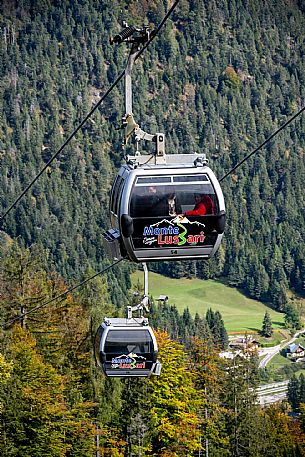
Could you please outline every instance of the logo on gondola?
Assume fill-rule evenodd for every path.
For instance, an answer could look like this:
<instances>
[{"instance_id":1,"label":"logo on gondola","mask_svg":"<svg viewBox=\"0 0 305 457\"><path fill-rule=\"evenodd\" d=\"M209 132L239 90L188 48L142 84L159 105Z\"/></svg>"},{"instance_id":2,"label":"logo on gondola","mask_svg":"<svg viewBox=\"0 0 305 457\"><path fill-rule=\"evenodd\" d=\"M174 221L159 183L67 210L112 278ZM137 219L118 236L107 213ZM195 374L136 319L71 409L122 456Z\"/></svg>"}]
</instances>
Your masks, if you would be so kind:
<instances>
[{"instance_id":1,"label":"logo on gondola","mask_svg":"<svg viewBox=\"0 0 305 457\"><path fill-rule=\"evenodd\" d=\"M123 354L117 357L112 358L111 364L112 362L111 368L114 369L145 369L145 364L146 358L142 356L140 356L134 353L130 353L127 355Z\"/></svg>"},{"instance_id":2,"label":"logo on gondola","mask_svg":"<svg viewBox=\"0 0 305 457\"><path fill-rule=\"evenodd\" d=\"M180 215L171 220L164 219L157 223L144 227L143 234L144 235L143 244L150 245L157 244L158 246L167 245L174 245L181 246L186 244L195 245L199 243L203 243L205 239L205 235L203 229L206 225L197 221L192 222L183 215ZM197 226L201 230L196 234L188 234L188 229L184 226L188 224L190 226Z\"/></svg>"}]
</instances>

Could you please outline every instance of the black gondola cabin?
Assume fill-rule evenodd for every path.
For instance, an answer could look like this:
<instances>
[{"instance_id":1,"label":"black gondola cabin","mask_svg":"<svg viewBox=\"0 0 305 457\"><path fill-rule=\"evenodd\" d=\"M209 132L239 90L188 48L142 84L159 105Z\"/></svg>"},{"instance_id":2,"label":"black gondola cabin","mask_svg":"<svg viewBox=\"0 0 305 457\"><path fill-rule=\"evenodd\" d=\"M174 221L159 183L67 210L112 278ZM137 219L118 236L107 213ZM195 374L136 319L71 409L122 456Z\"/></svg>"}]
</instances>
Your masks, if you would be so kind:
<instances>
[{"instance_id":1,"label":"black gondola cabin","mask_svg":"<svg viewBox=\"0 0 305 457\"><path fill-rule=\"evenodd\" d=\"M95 354L97 363L107 376L112 377L146 377L152 374L160 374L160 364L157 360L158 350L155 336L145 317L128 319L118 318L106 318L97 331L95 345Z\"/></svg>"},{"instance_id":2,"label":"black gondola cabin","mask_svg":"<svg viewBox=\"0 0 305 457\"><path fill-rule=\"evenodd\" d=\"M222 191L217 179L212 170L198 159L194 161L194 155L184 155L167 155L167 160L188 160L192 159L192 163L170 163L154 165L146 164L141 165L127 164L121 167L112 189L110 203L110 208L112 229L104 235L107 254L112 259L127 257L132 261L137 262L157 261L162 260L207 259L213 256L218 249L222 238L225 224L225 205Z\"/></svg>"}]
</instances>

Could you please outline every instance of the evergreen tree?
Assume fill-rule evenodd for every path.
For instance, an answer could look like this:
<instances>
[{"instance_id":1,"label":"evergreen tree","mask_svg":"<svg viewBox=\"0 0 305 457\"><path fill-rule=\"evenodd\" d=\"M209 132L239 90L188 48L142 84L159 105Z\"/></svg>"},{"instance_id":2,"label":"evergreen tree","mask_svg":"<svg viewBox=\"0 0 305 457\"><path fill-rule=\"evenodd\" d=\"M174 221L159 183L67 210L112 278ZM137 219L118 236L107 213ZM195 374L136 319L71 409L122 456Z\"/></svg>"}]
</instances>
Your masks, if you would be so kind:
<instances>
[{"instance_id":1,"label":"evergreen tree","mask_svg":"<svg viewBox=\"0 0 305 457\"><path fill-rule=\"evenodd\" d=\"M295 376L297 375L293 375L289 381L288 385L287 396L288 401L293 409L295 410L299 407L300 401L300 384L299 379Z\"/></svg>"},{"instance_id":2,"label":"evergreen tree","mask_svg":"<svg viewBox=\"0 0 305 457\"><path fill-rule=\"evenodd\" d=\"M270 314L266 310L264 317L262 326L261 333L264 337L271 337L273 332L272 326L272 322L270 316Z\"/></svg>"},{"instance_id":3,"label":"evergreen tree","mask_svg":"<svg viewBox=\"0 0 305 457\"><path fill-rule=\"evenodd\" d=\"M227 434L230 440L231 455L240 455L251 452L252 439L248 439L248 437L254 435L252 424L259 420L259 409L257 405L256 394L255 390L258 382L257 371L257 361L255 356L250 355L248 356L236 356L232 361L228 362L226 379L222 393L223 397L223 403L228 410L226 420Z\"/></svg>"},{"instance_id":4,"label":"evergreen tree","mask_svg":"<svg viewBox=\"0 0 305 457\"><path fill-rule=\"evenodd\" d=\"M191 353L191 364L195 379L195 386L201 397L201 402L199 411L200 423L200 442L204 453L204 449L207 454L213 456L219 454L226 456L230 456L229 441L225 431L225 419L226 409L221 402L222 390L224 388L225 368L214 347L209 344L209 340L197 337L192 340Z\"/></svg>"},{"instance_id":5,"label":"evergreen tree","mask_svg":"<svg viewBox=\"0 0 305 457\"><path fill-rule=\"evenodd\" d=\"M133 98L136 119L149 131L165 131L169 149L178 152L208 150L216 175L220 176L245 156L245 151L262 141L297 107L302 95L304 65L301 45L304 34L304 18L300 4L285 4L281 1L270 6L265 3L232 5L225 1L221 6L216 3L181 2L178 15L174 13L175 28L169 21L159 36L159 42L153 42L146 51L143 66L138 63L135 78L138 96ZM43 8L26 1L16 12L6 1L0 7L1 37L0 55L1 59L0 82L2 93L0 108L0 155L1 165L0 188L2 211L49 159L120 72L125 56L125 46L114 48L108 42L108 30L116 32L123 17L133 23L135 16L156 25L166 10L165 2L104 2L103 6L90 0L84 4L68 1L64 5L52 3ZM231 284L243 288L251 296L271 302L281 311L287 302L287 289L292 288L304 295L304 246L298 241L304 239L304 214L298 209L304 207L304 162L300 152L304 147L304 122L299 118L293 131L287 128L267 148L266 152L250 159L222 184L227 202L228 218L225 239L217 256L209 261L160 263L156 268L164 274L175 277L196 275L203 278L228 277ZM64 277L82 277L89 256L90 266L100 269L105 262L100 231L108 226L108 192L122 157L121 134L110 126L121 115L122 95L117 86L75 138L75 145L66 148L7 219L6 230L11 237L21 236L26 246L40 241L49 252L49 260ZM125 300L128 283L128 268L121 265L122 276L109 275L113 301L116 305ZM266 24L272 24L272 30L266 29Z\"/></svg>"},{"instance_id":6,"label":"evergreen tree","mask_svg":"<svg viewBox=\"0 0 305 457\"><path fill-rule=\"evenodd\" d=\"M227 348L228 344L228 335L226 330L224 324L222 317L219 311L216 311L215 314L214 326L211 330L214 338L214 343L216 346L221 348L221 350L225 350Z\"/></svg>"},{"instance_id":7,"label":"evergreen tree","mask_svg":"<svg viewBox=\"0 0 305 457\"><path fill-rule=\"evenodd\" d=\"M216 347L222 350L226 349L228 344L228 337L227 332L225 328L223 320L219 311L213 312L211 308L209 308L206 313L206 321L209 327L213 337L213 341Z\"/></svg>"},{"instance_id":8,"label":"evergreen tree","mask_svg":"<svg viewBox=\"0 0 305 457\"><path fill-rule=\"evenodd\" d=\"M301 329L302 325L301 324L300 315L295 306L291 304L287 304L284 309L285 313L285 322L287 326L292 327L292 328L297 330Z\"/></svg>"},{"instance_id":9,"label":"evergreen tree","mask_svg":"<svg viewBox=\"0 0 305 457\"><path fill-rule=\"evenodd\" d=\"M136 441L144 439L145 452L166 456L195 454L199 449L199 435L208 438L210 457L232 455L285 457L304 454L304 437L303 379L299 380L300 428L277 406L258 411L253 401L255 384L251 379L252 368L245 368L242 360L235 361L242 369L217 370L210 362L211 373L219 375L221 386L217 386L212 375L210 392L206 373L189 374L189 366L182 349L164 338L164 379L149 379L148 384L155 382L154 403L150 402L154 423L147 421L140 404L126 410L130 418L129 433L121 413L126 405L121 381L105 379L94 367L90 357L93 326L98 325L104 313L122 312L129 285L129 267L123 265L108 274L107 281L97 281L79 293L23 319L22 342L11 339L9 331L1 341L4 360L0 360L1 422L0 452L4 455L46 455L80 457L92 455L93 437L100 440L100 454L121 455L127 450L126 437L130 437L133 454L142 452ZM305 66L303 52L305 22L303 2L241 2L184 0L154 42L149 47L135 74L136 94L134 108L136 119L146 131L166 133L168 149L178 153L207 151L212 168L219 178L294 113L303 97ZM122 18L133 26L137 17L156 26L164 16L168 2L68 0L64 2L33 2L0 2L0 197L0 215L4 212L64 141L120 73L126 57L126 47L110 47L108 35L119 31ZM1 319L6 321L65 290L67 284L59 275L46 273L54 269L69 280L83 278L85 270L104 268L105 264L101 233L108 225L108 192L124 153L121 148L121 133L113 128L115 119L122 116L122 92L118 85L73 140L5 219L0 239L1 271L0 285ZM288 288L305 295L304 175L305 121L301 118L296 119L293 129L287 128L259 155L254 156L222 183L229 215L224 239L217 256L209 261L159 263L156 269L171 277L197 276L206 279L223 276L255 298L270 302L280 311L286 310L286 322L295 329L301 325L299 312L287 305ZM175 307L165 306L154 315L156 326L168 330L171 336L189 345L193 334L205 337L210 350L209 333L219 345L225 338L220 328L221 318L211 311L206 319L192 318L187 311L181 317ZM200 410L203 399L210 407L208 418ZM207 395L198 396L194 384L201 392L207 387ZM18 246L11 240L17 237L22 241ZM221 422L213 423L213 400L216 419ZM147 396L151 402L151 391L148 387Z\"/></svg>"}]
</instances>

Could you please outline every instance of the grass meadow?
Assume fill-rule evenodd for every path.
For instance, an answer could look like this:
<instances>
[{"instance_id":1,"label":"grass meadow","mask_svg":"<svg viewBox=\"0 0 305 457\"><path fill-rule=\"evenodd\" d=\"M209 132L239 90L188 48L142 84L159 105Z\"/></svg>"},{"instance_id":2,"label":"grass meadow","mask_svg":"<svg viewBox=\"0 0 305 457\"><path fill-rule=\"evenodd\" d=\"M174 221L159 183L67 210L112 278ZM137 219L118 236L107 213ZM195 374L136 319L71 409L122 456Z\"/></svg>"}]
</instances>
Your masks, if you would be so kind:
<instances>
[{"instance_id":1,"label":"grass meadow","mask_svg":"<svg viewBox=\"0 0 305 457\"><path fill-rule=\"evenodd\" d=\"M269 308L261 302L248 298L238 290L228 286L219 281L211 280L189 279L184 278L178 279L171 279L149 271L149 294L157 301L160 294L168 295L169 299L168 303L176 306L181 314L187 306L194 317L196 311L203 318L208 308L212 308L213 311L219 311L223 318L226 328L229 333L252 332L258 332L261 328L265 312L268 311L271 317L273 329L279 331L284 328L284 314L275 311ZM139 283L143 285L143 271L136 271L131 276L133 284Z\"/></svg>"}]
</instances>

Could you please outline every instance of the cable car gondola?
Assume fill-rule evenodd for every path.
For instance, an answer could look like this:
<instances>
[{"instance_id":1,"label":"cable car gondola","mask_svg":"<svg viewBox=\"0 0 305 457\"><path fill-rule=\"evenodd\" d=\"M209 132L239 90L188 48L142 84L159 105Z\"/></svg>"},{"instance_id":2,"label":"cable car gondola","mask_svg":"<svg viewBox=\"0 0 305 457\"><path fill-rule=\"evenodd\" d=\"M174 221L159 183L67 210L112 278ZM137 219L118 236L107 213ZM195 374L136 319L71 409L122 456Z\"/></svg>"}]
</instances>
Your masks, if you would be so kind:
<instances>
[{"instance_id":1,"label":"cable car gondola","mask_svg":"<svg viewBox=\"0 0 305 457\"><path fill-rule=\"evenodd\" d=\"M157 359L158 351L156 339L147 319L143 317L138 318L106 318L97 331L95 342L95 354L97 363L108 377L146 377L152 374L156 375L160 374L161 366Z\"/></svg>"},{"instance_id":2,"label":"cable car gondola","mask_svg":"<svg viewBox=\"0 0 305 457\"><path fill-rule=\"evenodd\" d=\"M144 295L139 303L134 306L127 306L127 318L105 318L103 323L98 328L95 339L95 357L98 365L108 377L146 377L152 374L160 376L162 364L157 360L158 352L157 342L153 331L149 324L148 319L142 315L143 311L149 312L148 283L148 270L146 264L143 262L144 278ZM133 317L133 312L137 312L141 314L137 317Z\"/></svg>"},{"instance_id":3,"label":"cable car gondola","mask_svg":"<svg viewBox=\"0 0 305 457\"><path fill-rule=\"evenodd\" d=\"M110 213L112 228L106 235L106 249L110 258L115 259L125 255L132 261L137 262L167 260L200 259L207 259L213 256L219 247L223 234L225 223L225 206L222 191L215 175L207 165L204 157L193 155L167 155L167 164L141 165L132 162L122 166L114 183L111 194L110 203ZM205 209L203 213L195 209L198 200L202 202ZM181 163L171 163L181 159Z\"/></svg>"},{"instance_id":4,"label":"cable car gondola","mask_svg":"<svg viewBox=\"0 0 305 457\"><path fill-rule=\"evenodd\" d=\"M112 228L103 234L104 247L108 257L113 260L127 258L134 262L193 259L193 260L208 259L213 256L219 247L223 234L225 223L225 205L222 191L215 175L207 165L207 160L204 154L165 154L164 133L151 134L143 131L135 121L132 112L131 70L139 54L139 47L147 42L149 35L147 28L139 29L126 27L113 41L119 44L124 41L133 44L125 71L125 97L126 113L122 120L125 131L125 145L133 133L137 144L137 155L126 157L127 163L122 166L113 185L110 200L110 215ZM152 156L142 155L138 152L138 145L140 140L152 141L155 145L155 151Z\"/></svg>"}]
</instances>

